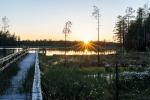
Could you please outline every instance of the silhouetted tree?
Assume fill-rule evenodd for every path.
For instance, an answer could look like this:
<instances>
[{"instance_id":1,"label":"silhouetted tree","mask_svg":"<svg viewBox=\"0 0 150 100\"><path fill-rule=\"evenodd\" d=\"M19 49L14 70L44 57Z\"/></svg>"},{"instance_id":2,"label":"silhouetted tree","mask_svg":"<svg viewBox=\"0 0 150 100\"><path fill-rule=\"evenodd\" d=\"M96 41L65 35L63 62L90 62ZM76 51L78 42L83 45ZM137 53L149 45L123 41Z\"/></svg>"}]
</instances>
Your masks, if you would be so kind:
<instances>
[{"instance_id":1,"label":"silhouetted tree","mask_svg":"<svg viewBox=\"0 0 150 100\"><path fill-rule=\"evenodd\" d=\"M124 45L125 39L125 34L127 30L127 24L125 18L125 17L120 16L116 17L118 18L118 20L115 27L115 31L114 29L115 33L114 32L116 41L120 43L121 45L120 46Z\"/></svg>"},{"instance_id":2,"label":"silhouetted tree","mask_svg":"<svg viewBox=\"0 0 150 100\"><path fill-rule=\"evenodd\" d=\"M142 51L146 50L147 47L150 47L150 19L150 15L149 11L146 10L149 8L139 8L137 11L137 15L135 19L129 21L129 15L131 15L131 12L135 12L130 8L130 10L128 7L128 11L129 11L124 17L120 16L119 15L118 20L115 27L115 37L117 41L118 42L122 44L123 44L123 45L126 49L127 50L137 50ZM125 26L123 27L124 24L122 23L125 23Z\"/></svg>"},{"instance_id":3,"label":"silhouetted tree","mask_svg":"<svg viewBox=\"0 0 150 100\"><path fill-rule=\"evenodd\" d=\"M139 8L137 15L137 16L136 20L132 23L131 24L129 28L129 30L126 36L126 44L127 42L126 48L129 49L141 50L145 48L143 47L144 45L144 31L143 22L144 10L141 8Z\"/></svg>"},{"instance_id":4,"label":"silhouetted tree","mask_svg":"<svg viewBox=\"0 0 150 100\"><path fill-rule=\"evenodd\" d=\"M13 35L11 34L10 33L8 29L9 25L8 24L8 18L6 16L2 18L2 28L0 32L0 46L4 46L2 47L7 46L16 46L16 41L17 39L14 33Z\"/></svg>"},{"instance_id":5,"label":"silhouetted tree","mask_svg":"<svg viewBox=\"0 0 150 100\"><path fill-rule=\"evenodd\" d=\"M64 66L66 67L66 59L67 61L66 54L66 38L69 33L71 33L71 30L70 30L72 23L73 22L69 21L65 23L65 28L64 26L63 32L65 35L65 62Z\"/></svg>"},{"instance_id":6,"label":"silhouetted tree","mask_svg":"<svg viewBox=\"0 0 150 100\"><path fill-rule=\"evenodd\" d=\"M98 40L97 47L98 51L97 49L98 57L98 67L99 65L100 60L99 53L99 48L100 50L99 45L99 28L100 24L99 26L100 22L99 23L100 19L100 11L98 7L96 6L94 6L94 10L92 14L96 19L97 21L97 25L98 29L97 27L98 31L97 30L98 34Z\"/></svg>"}]
</instances>

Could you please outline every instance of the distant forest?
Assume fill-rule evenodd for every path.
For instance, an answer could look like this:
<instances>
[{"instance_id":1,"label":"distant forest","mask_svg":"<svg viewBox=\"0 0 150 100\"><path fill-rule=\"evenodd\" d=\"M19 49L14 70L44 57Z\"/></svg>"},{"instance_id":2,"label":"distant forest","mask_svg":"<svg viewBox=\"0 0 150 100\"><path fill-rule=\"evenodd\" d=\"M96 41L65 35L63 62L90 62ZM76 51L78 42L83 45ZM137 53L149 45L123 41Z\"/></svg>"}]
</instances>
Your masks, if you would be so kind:
<instances>
[{"instance_id":1,"label":"distant forest","mask_svg":"<svg viewBox=\"0 0 150 100\"><path fill-rule=\"evenodd\" d=\"M120 16L119 14L118 19L118 20L115 27L115 37L117 41L118 42L127 50L132 50L145 51L146 49L146 48L150 47L150 7L149 9L147 5L144 5L144 8L139 8L137 11L137 15L135 16L133 8L129 7L127 8L126 13L124 16Z\"/></svg>"},{"instance_id":2,"label":"distant forest","mask_svg":"<svg viewBox=\"0 0 150 100\"><path fill-rule=\"evenodd\" d=\"M52 48L64 48L65 42L65 41L61 40L60 41L46 40L20 40L20 37L17 37L15 34L11 35L9 31L6 32L0 31L0 47L26 47L24 48L29 47L42 47L46 46ZM112 49L116 48L117 44L118 43L109 42L102 41L100 42L99 43L100 47L101 45L101 49ZM67 47L71 48L73 49L78 48L82 45L84 45L83 41L66 41L66 42ZM91 41L90 43L95 49L96 47L97 44L98 46L98 42L96 41Z\"/></svg>"},{"instance_id":3,"label":"distant forest","mask_svg":"<svg viewBox=\"0 0 150 100\"><path fill-rule=\"evenodd\" d=\"M17 44L17 36L15 34L11 35L9 31L3 32L5 31L0 31L0 46L3 46L1 47L6 46L16 46Z\"/></svg>"},{"instance_id":4,"label":"distant forest","mask_svg":"<svg viewBox=\"0 0 150 100\"><path fill-rule=\"evenodd\" d=\"M130 7L127 8L126 13L124 16L119 15L117 19L117 22L115 26L114 31L115 36L114 37L117 42L117 43L108 42L102 41L98 43L97 41L91 41L92 44L94 44L95 49L97 44L98 45L101 46L101 49L105 47L108 49L112 48L116 48L120 43L120 46L126 48L124 49L128 51L131 50L145 51L147 47L148 49L150 46L150 9L145 6L144 8L138 8L136 16L134 13L135 11ZM65 43L65 41L61 41L43 40L38 40L34 41L28 40L20 40L20 37L17 37L14 33L13 35L8 31L0 31L0 47L22 47L36 47L41 46L58 47L64 47ZM84 43L81 41L67 41L66 43L67 47L74 47L79 44Z\"/></svg>"},{"instance_id":5,"label":"distant forest","mask_svg":"<svg viewBox=\"0 0 150 100\"><path fill-rule=\"evenodd\" d=\"M40 47L38 46L42 47L46 46L48 47L55 48L59 47L57 48L63 48L65 44L65 41L61 40L60 41L44 40L20 40L20 37L15 35L14 33L13 35L8 31L0 31L0 47ZM67 47L74 48L78 48L78 46L83 45L84 45L83 41L66 41L66 43ZM108 42L102 41L104 42L99 42L99 45L104 48L105 47L108 49L114 48L116 45L116 43ZM96 45L98 45L98 42L94 41L91 41L92 46L96 48Z\"/></svg>"},{"instance_id":6,"label":"distant forest","mask_svg":"<svg viewBox=\"0 0 150 100\"><path fill-rule=\"evenodd\" d=\"M35 48L33 47L37 48L38 47L43 47L45 46L49 48L64 48L65 42L64 40L57 41L49 40L20 40L20 38L14 35L12 35L8 32L2 32L1 30L0 35L0 47L20 47L22 48L31 47ZM67 47L73 49L80 48L80 46L84 46L84 42L82 41L66 41L66 43ZM118 44L117 43L109 42L101 41L102 42L99 42L100 47L101 45L101 49L115 49ZM96 41L90 41L91 46L93 46L96 50L98 43L97 41Z\"/></svg>"}]
</instances>

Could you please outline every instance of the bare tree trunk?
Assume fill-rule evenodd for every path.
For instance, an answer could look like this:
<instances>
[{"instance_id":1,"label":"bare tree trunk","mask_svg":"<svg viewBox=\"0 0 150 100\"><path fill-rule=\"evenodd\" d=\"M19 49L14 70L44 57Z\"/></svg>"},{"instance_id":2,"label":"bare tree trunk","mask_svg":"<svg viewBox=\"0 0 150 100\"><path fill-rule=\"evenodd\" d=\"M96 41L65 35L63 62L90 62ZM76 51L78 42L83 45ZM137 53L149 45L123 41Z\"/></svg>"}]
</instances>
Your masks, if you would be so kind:
<instances>
[{"instance_id":1,"label":"bare tree trunk","mask_svg":"<svg viewBox=\"0 0 150 100\"><path fill-rule=\"evenodd\" d=\"M98 14L98 67L100 64L100 58L99 55L100 57L99 50L100 52L99 43L99 12Z\"/></svg>"},{"instance_id":2,"label":"bare tree trunk","mask_svg":"<svg viewBox=\"0 0 150 100\"><path fill-rule=\"evenodd\" d=\"M67 58L66 57L66 32L65 35L65 60L64 67L66 67Z\"/></svg>"}]
</instances>

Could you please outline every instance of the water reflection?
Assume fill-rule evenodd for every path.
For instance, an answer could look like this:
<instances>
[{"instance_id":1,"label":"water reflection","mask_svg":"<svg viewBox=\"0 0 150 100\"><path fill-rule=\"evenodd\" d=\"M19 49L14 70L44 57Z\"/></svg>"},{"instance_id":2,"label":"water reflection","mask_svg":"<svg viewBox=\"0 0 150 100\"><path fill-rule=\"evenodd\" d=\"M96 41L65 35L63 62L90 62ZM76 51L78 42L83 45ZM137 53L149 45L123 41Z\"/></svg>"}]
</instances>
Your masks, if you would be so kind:
<instances>
[{"instance_id":1,"label":"water reflection","mask_svg":"<svg viewBox=\"0 0 150 100\"><path fill-rule=\"evenodd\" d=\"M89 50L81 51L77 51L69 50L71 51L67 51L67 55L96 55L98 54L94 51L87 51ZM44 51L47 56L58 55L64 55L64 51L58 50L50 50L46 49L46 51ZM111 54L114 54L116 52L113 50L106 50L102 52L99 53L105 55ZM39 52L42 53L42 51Z\"/></svg>"},{"instance_id":2,"label":"water reflection","mask_svg":"<svg viewBox=\"0 0 150 100\"><path fill-rule=\"evenodd\" d=\"M18 52L22 50L22 48L0 48L0 58L1 58L10 54ZM48 48L46 49L42 49L38 50L41 52L39 53L44 53L48 56L57 55L64 55L64 51L63 50L59 50L55 49L55 50ZM69 50L68 52L67 50L67 55L96 55L98 54L94 51L87 51L89 50L79 51ZM114 54L116 52L113 50L103 50L105 51L101 51L100 54L106 55L110 54ZM35 52L35 50L39 49L37 48L32 48L31 47L30 52Z\"/></svg>"},{"instance_id":3,"label":"water reflection","mask_svg":"<svg viewBox=\"0 0 150 100\"><path fill-rule=\"evenodd\" d=\"M90 74L85 76L86 79L86 77L89 78L97 78L102 77L100 78L105 78L108 83L111 83L115 77L115 74L111 73L107 74L102 73L98 74Z\"/></svg>"}]
</instances>

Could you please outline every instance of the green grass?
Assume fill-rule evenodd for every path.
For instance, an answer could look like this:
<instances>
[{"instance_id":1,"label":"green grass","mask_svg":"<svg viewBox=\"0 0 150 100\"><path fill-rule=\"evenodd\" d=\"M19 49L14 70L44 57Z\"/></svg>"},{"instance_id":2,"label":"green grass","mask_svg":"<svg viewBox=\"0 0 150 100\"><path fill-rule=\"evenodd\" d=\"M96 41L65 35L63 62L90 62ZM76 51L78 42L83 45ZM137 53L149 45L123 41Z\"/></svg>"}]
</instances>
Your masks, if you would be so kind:
<instances>
[{"instance_id":1,"label":"green grass","mask_svg":"<svg viewBox=\"0 0 150 100\"><path fill-rule=\"evenodd\" d=\"M45 68L42 63L44 63L49 64L47 67L48 67L47 70L42 77L42 88L44 92L43 95L44 95L44 99L55 99L75 100L79 99L78 100L104 100L102 99L108 100L111 98L113 98L113 96L110 92L109 89L106 89L108 83L106 79L99 76L94 78L92 77L88 77L88 75L98 75L101 73L105 72L105 68L103 67L76 67L74 66L70 63L67 64L72 67L64 67L62 62L61 64L61 62L57 64L50 64L48 63L50 62L49 60L53 61L58 60L60 59L55 57L54 56L54 60L53 57L45 57L40 56L41 61L40 65L43 72ZM107 95L107 97L104 96ZM75 64L74 62L73 64ZM100 98L101 96L101 99Z\"/></svg>"},{"instance_id":2,"label":"green grass","mask_svg":"<svg viewBox=\"0 0 150 100\"><path fill-rule=\"evenodd\" d=\"M101 72L105 72L105 68L103 67L81 67L79 70L83 72L94 73Z\"/></svg>"},{"instance_id":3,"label":"green grass","mask_svg":"<svg viewBox=\"0 0 150 100\"><path fill-rule=\"evenodd\" d=\"M133 97L134 99L135 100L149 100L150 96L150 84L149 86L150 82L150 77L146 77L143 79L135 78L127 80L120 80L119 83L119 90L120 98L122 98L122 100L132 100Z\"/></svg>"},{"instance_id":4,"label":"green grass","mask_svg":"<svg viewBox=\"0 0 150 100\"><path fill-rule=\"evenodd\" d=\"M107 81L103 78L99 77L94 78L92 77L87 77L88 74L91 74L91 72L85 70L75 69L70 69L58 67L55 66L55 68L51 68L42 78L42 83L45 90L47 92L45 98L54 99L59 99L78 100L76 99L81 100L86 99L95 100L99 98L99 97L104 98L103 95L104 93L105 95L104 89L107 85ZM96 71L98 72L94 74L96 74L100 71Z\"/></svg>"},{"instance_id":5,"label":"green grass","mask_svg":"<svg viewBox=\"0 0 150 100\"><path fill-rule=\"evenodd\" d=\"M42 75L42 85L43 95L44 99L69 100L114 100L115 98L115 80L113 75L113 77L109 82L106 77L102 76L101 75L101 74L106 75L111 75L115 73L115 67L97 67L96 65L92 65L91 62L95 61L93 57L91 59L89 56L88 61L86 57L82 56L68 56L68 60L66 68L62 65L65 64L62 62L63 56L49 56L51 57L44 56L40 56L40 66L43 74ZM124 79L119 79L119 100L133 100L134 97L134 100L149 100L150 96L150 86L149 77L142 79L137 78L135 77L136 78L126 80ZM119 72L128 71L133 71L140 72L144 71L144 68L138 67L120 67L119 65ZM55 61L59 62L57 64L53 64L53 62L57 62ZM113 61L110 57L108 61ZM95 78L94 75L98 75ZM74 59L75 60L70 60L70 59Z\"/></svg>"}]
</instances>

